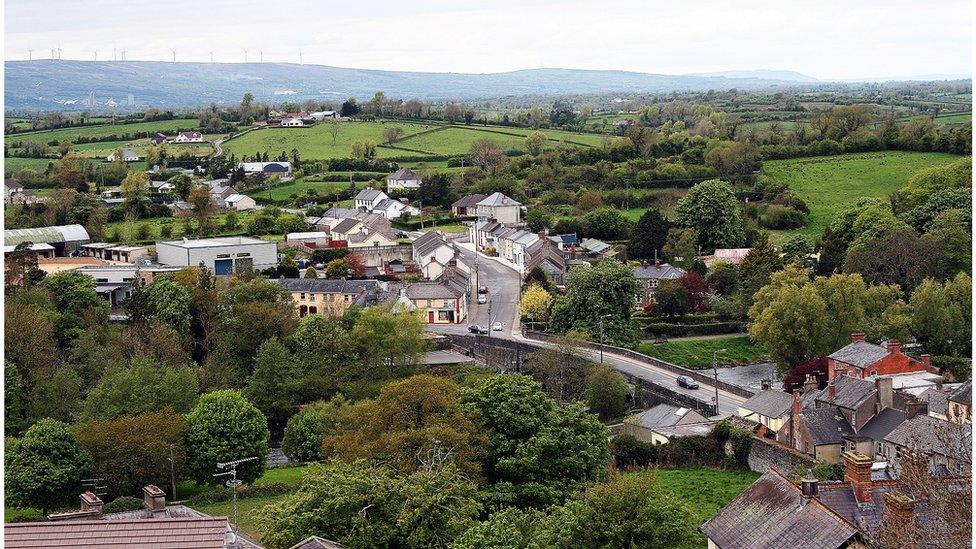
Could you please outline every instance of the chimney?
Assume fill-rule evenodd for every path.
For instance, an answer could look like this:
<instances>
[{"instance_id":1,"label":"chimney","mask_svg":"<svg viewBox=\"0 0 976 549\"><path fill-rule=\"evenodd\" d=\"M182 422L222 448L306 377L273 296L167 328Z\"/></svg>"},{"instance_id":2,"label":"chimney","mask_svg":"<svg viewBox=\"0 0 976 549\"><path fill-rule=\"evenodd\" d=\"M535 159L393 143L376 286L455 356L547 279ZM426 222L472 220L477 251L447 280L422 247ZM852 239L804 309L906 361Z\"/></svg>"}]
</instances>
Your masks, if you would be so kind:
<instances>
[{"instance_id":1,"label":"chimney","mask_svg":"<svg viewBox=\"0 0 976 549\"><path fill-rule=\"evenodd\" d=\"M836 396L836 390L835 383L833 379L828 381L827 389L828 391L828 402L832 405L834 401Z\"/></svg>"},{"instance_id":2,"label":"chimney","mask_svg":"<svg viewBox=\"0 0 976 549\"><path fill-rule=\"evenodd\" d=\"M761 390L766 391L771 389L771 380L769 379L765 379L765 378L761 380Z\"/></svg>"},{"instance_id":3,"label":"chimney","mask_svg":"<svg viewBox=\"0 0 976 549\"><path fill-rule=\"evenodd\" d=\"M154 485L148 485L143 488L144 498L144 505L147 511L153 514L161 512L165 512L166 508L165 496L165 492L156 486Z\"/></svg>"},{"instance_id":4,"label":"chimney","mask_svg":"<svg viewBox=\"0 0 976 549\"><path fill-rule=\"evenodd\" d=\"M897 355L901 354L901 343L896 339L889 339L886 345L889 354L893 354Z\"/></svg>"},{"instance_id":5,"label":"chimney","mask_svg":"<svg viewBox=\"0 0 976 549\"><path fill-rule=\"evenodd\" d=\"M857 503L868 503L872 502L872 496L871 489L872 485L871 474L872 459L862 453L853 450L844 452L843 456L845 461L845 481L850 483L856 499Z\"/></svg>"},{"instance_id":6,"label":"chimney","mask_svg":"<svg viewBox=\"0 0 976 549\"><path fill-rule=\"evenodd\" d=\"M80 495L80 510L83 512L95 512L95 518L102 518L102 513L103 503L101 499L91 491L86 491Z\"/></svg>"},{"instance_id":7,"label":"chimney","mask_svg":"<svg viewBox=\"0 0 976 549\"><path fill-rule=\"evenodd\" d=\"M878 410L879 414L884 409L893 407L893 379L889 377L885 377L877 376L875 379L876 390L878 394Z\"/></svg>"},{"instance_id":8,"label":"chimney","mask_svg":"<svg viewBox=\"0 0 976 549\"><path fill-rule=\"evenodd\" d=\"M806 393L810 391L815 390L820 386L815 375L808 374L805 381L803 385L803 392Z\"/></svg>"},{"instance_id":9,"label":"chimney","mask_svg":"<svg viewBox=\"0 0 976 549\"><path fill-rule=\"evenodd\" d=\"M660 267L661 263L660 259L656 257L655 258L655 265L656 267Z\"/></svg>"},{"instance_id":10,"label":"chimney","mask_svg":"<svg viewBox=\"0 0 976 549\"><path fill-rule=\"evenodd\" d=\"M883 494L884 513L888 523L902 527L910 525L914 521L915 515L915 501L907 495L896 491L888 491Z\"/></svg>"},{"instance_id":11,"label":"chimney","mask_svg":"<svg viewBox=\"0 0 976 549\"><path fill-rule=\"evenodd\" d=\"M794 389L792 397L792 412L790 418L790 443L792 448L797 448L796 440L797 438L797 426L802 410L802 402L800 397L801 393L799 389Z\"/></svg>"},{"instance_id":12,"label":"chimney","mask_svg":"<svg viewBox=\"0 0 976 549\"><path fill-rule=\"evenodd\" d=\"M922 361L925 366L926 370L931 370L931 355L929 354L922 354L920 357Z\"/></svg>"},{"instance_id":13,"label":"chimney","mask_svg":"<svg viewBox=\"0 0 976 549\"><path fill-rule=\"evenodd\" d=\"M811 469L807 469L807 474L801 481L801 488L804 500L807 501L817 498L818 494L818 479L812 475Z\"/></svg>"},{"instance_id":14,"label":"chimney","mask_svg":"<svg viewBox=\"0 0 976 549\"><path fill-rule=\"evenodd\" d=\"M860 331L856 331L851 334L851 341L852 343L863 342L865 341L865 334Z\"/></svg>"}]
</instances>

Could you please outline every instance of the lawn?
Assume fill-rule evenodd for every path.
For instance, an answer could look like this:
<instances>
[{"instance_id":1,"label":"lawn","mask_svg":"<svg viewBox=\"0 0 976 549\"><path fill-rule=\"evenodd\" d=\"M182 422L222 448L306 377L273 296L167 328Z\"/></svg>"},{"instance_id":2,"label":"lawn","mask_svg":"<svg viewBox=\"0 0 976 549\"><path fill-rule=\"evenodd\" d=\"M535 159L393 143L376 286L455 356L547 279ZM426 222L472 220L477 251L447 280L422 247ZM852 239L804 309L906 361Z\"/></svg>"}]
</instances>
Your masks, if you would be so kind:
<instances>
[{"instance_id":1,"label":"lawn","mask_svg":"<svg viewBox=\"0 0 976 549\"><path fill-rule=\"evenodd\" d=\"M817 237L838 214L862 197L884 198L892 191L904 186L915 172L925 168L946 164L958 159L958 156L942 153L888 151L807 158L767 161L763 163L763 172L776 181L789 185L807 204L811 210L810 221L807 227L795 231L785 232L779 236L797 233Z\"/></svg>"},{"instance_id":2,"label":"lawn","mask_svg":"<svg viewBox=\"0 0 976 549\"><path fill-rule=\"evenodd\" d=\"M288 495L277 495L273 496L267 496L238 499L238 521L237 526L242 530L253 540L260 540L261 534L257 519L258 512L270 505L281 501ZM192 505L193 508L211 516L220 516L227 517L232 523L234 519L233 502L228 500L220 502Z\"/></svg>"},{"instance_id":3,"label":"lawn","mask_svg":"<svg viewBox=\"0 0 976 549\"><path fill-rule=\"evenodd\" d=\"M761 347L752 343L747 335L726 337L709 339L693 339L675 340L656 345L649 342L642 343L637 347L640 352L677 365L692 368L703 368L710 367L714 352L719 364L744 364L757 362L768 358L768 353Z\"/></svg>"},{"instance_id":4,"label":"lawn","mask_svg":"<svg viewBox=\"0 0 976 549\"><path fill-rule=\"evenodd\" d=\"M658 480L661 488L671 492L683 501L689 508L691 512L690 518L696 527L713 517L719 509L729 503L757 479L761 475L751 471L724 471L698 467L688 467L678 469L660 470ZM705 536L696 532L696 547L704 547L706 543Z\"/></svg>"},{"instance_id":5,"label":"lawn","mask_svg":"<svg viewBox=\"0 0 976 549\"><path fill-rule=\"evenodd\" d=\"M437 127L436 125L387 121L373 122L355 122L349 121L338 123L340 129L334 145L329 130L331 123L322 123L302 128L291 128L271 127L250 132L223 143L222 148L226 155L248 156L265 152L274 157L283 151L290 155L291 149L297 149L302 159L317 160L339 158L348 158L351 154L353 142L370 139L379 145L385 142L383 134L385 129L392 126L397 126L403 129L405 136ZM379 146L376 153L380 158L413 154Z\"/></svg>"},{"instance_id":6,"label":"lawn","mask_svg":"<svg viewBox=\"0 0 976 549\"><path fill-rule=\"evenodd\" d=\"M101 137L113 135L132 134L140 132L159 131L171 133L181 129L194 129L199 127L199 121L194 118L180 119L125 124L90 126L22 133L5 136L6 143L13 141L40 141L46 143L55 140L60 141L64 140L75 141L79 136L96 137Z\"/></svg>"}]
</instances>

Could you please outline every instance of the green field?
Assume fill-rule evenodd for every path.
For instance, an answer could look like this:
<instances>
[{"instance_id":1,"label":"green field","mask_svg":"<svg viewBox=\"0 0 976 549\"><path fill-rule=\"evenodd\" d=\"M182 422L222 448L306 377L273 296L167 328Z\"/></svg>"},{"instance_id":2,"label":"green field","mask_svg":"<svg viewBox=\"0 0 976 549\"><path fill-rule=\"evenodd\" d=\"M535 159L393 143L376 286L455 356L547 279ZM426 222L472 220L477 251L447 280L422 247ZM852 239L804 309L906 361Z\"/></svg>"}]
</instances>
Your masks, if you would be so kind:
<instances>
[{"instance_id":1,"label":"green field","mask_svg":"<svg viewBox=\"0 0 976 549\"><path fill-rule=\"evenodd\" d=\"M183 236L184 218L176 217L158 217L129 221L121 221L106 223L105 232L106 237L113 236L116 230L119 230L120 242L130 242L137 241L139 227L146 226L149 230L149 238L143 240L157 240L162 238L160 234L162 227L169 225L172 232L168 239L175 239ZM233 232L238 233L243 230L250 213L238 213L238 227L232 231L225 231L226 214L219 214L211 218L217 227L217 234L224 232ZM195 228L195 221L191 226Z\"/></svg>"},{"instance_id":2,"label":"green field","mask_svg":"<svg viewBox=\"0 0 976 549\"><path fill-rule=\"evenodd\" d=\"M191 118L125 124L90 126L21 133L5 136L5 142L18 141L40 141L46 143L55 140L60 141L64 140L75 141L79 136L98 137L152 131L173 132L179 129L197 128L199 124L197 119Z\"/></svg>"},{"instance_id":3,"label":"green field","mask_svg":"<svg viewBox=\"0 0 976 549\"><path fill-rule=\"evenodd\" d=\"M437 127L430 124L422 124L385 121L381 122L339 122L340 130L333 145L332 137L328 130L331 124L324 123L302 128L291 128L271 127L250 132L221 144L225 155L247 156L266 152L270 155L276 156L283 151L290 155L291 149L297 149L301 157L306 160L317 160L350 157L353 142L364 140L371 140L378 144L385 143L383 133L386 128L393 126L402 127L405 136ZM408 155L412 153L381 147L376 150L380 158Z\"/></svg>"},{"instance_id":4,"label":"green field","mask_svg":"<svg viewBox=\"0 0 976 549\"><path fill-rule=\"evenodd\" d=\"M638 351L643 353L677 365L692 368L701 368L710 367L714 351L718 364L746 364L768 359L768 353L761 347L752 343L747 335L705 339L690 339L670 341L666 343L656 345L648 342L642 343L638 346Z\"/></svg>"},{"instance_id":5,"label":"green field","mask_svg":"<svg viewBox=\"0 0 976 549\"><path fill-rule=\"evenodd\" d=\"M960 158L951 154L893 151L767 161L763 163L763 172L776 181L787 184L801 198L806 202L811 211L809 224L805 228L779 234L804 234L810 236L819 236L832 219L862 197L884 198L892 191L904 186L915 172L925 168L949 163Z\"/></svg>"},{"instance_id":6,"label":"green field","mask_svg":"<svg viewBox=\"0 0 976 549\"><path fill-rule=\"evenodd\" d=\"M23 158L7 157L3 159L4 173L9 174L27 168L33 169L39 172L43 172L51 161L57 163L57 159L45 158Z\"/></svg>"},{"instance_id":7,"label":"green field","mask_svg":"<svg viewBox=\"0 0 976 549\"><path fill-rule=\"evenodd\" d=\"M943 126L954 126L961 125L972 122L972 112L967 113L957 113L940 115L934 119L937 124Z\"/></svg>"},{"instance_id":8,"label":"green field","mask_svg":"<svg viewBox=\"0 0 976 549\"><path fill-rule=\"evenodd\" d=\"M301 196L305 196L308 190L315 190L320 196L330 196L337 190L341 191L348 188L348 182L334 182L308 181L301 178L297 178L287 183L272 187L270 191L267 189L245 191L245 194L256 199L270 200L275 202L290 201L294 195ZM366 186L366 182L362 181L356 181L357 188L362 188Z\"/></svg>"},{"instance_id":9,"label":"green field","mask_svg":"<svg viewBox=\"0 0 976 549\"><path fill-rule=\"evenodd\" d=\"M729 503L757 479L761 475L751 471L726 471L697 467L687 467L678 469L660 470L658 479L661 488L671 492L681 499L691 510L691 519L695 526L699 526L714 516L718 510ZM696 547L704 547L707 541L704 535L696 532Z\"/></svg>"}]
</instances>

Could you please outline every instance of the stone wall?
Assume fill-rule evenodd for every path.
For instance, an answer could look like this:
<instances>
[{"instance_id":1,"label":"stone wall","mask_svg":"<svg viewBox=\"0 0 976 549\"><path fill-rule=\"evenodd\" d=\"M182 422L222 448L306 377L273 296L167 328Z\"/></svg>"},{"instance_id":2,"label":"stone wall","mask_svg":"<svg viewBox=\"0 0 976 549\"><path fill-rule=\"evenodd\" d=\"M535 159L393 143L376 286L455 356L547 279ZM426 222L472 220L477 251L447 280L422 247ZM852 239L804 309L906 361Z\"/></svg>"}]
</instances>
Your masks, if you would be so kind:
<instances>
[{"instance_id":1,"label":"stone wall","mask_svg":"<svg viewBox=\"0 0 976 549\"><path fill-rule=\"evenodd\" d=\"M767 472L772 466L786 476L797 467L808 468L813 468L816 463L813 457L789 448L778 443L762 437L753 437L750 452L748 458L748 464L751 470L761 473Z\"/></svg>"}]
</instances>

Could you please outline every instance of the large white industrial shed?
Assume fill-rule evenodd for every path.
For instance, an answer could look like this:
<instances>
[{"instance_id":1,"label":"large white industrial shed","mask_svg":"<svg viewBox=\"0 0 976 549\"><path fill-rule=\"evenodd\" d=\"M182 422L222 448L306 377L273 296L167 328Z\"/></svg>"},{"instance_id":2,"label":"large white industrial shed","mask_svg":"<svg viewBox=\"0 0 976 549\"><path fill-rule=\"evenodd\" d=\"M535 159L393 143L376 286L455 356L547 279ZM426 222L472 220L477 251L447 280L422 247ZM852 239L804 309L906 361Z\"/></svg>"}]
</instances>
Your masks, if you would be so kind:
<instances>
[{"instance_id":1,"label":"large white industrial shed","mask_svg":"<svg viewBox=\"0 0 976 549\"><path fill-rule=\"evenodd\" d=\"M208 269L216 275L229 275L247 269L261 270L277 266L277 247L275 242L246 237L235 236L199 239L187 239L156 242L157 259L160 264L175 266L198 266L202 263Z\"/></svg>"},{"instance_id":2,"label":"large white industrial shed","mask_svg":"<svg viewBox=\"0 0 976 549\"><path fill-rule=\"evenodd\" d=\"M90 237L85 227L79 224L52 226L36 228L10 229L4 230L4 241L5 253L8 248L12 251L16 245L26 242L30 242L34 244L50 244L54 249L56 256L65 256L78 250L79 246L90 241Z\"/></svg>"}]
</instances>

